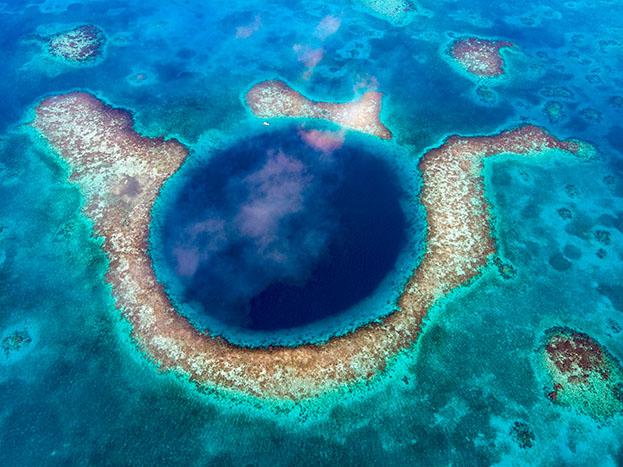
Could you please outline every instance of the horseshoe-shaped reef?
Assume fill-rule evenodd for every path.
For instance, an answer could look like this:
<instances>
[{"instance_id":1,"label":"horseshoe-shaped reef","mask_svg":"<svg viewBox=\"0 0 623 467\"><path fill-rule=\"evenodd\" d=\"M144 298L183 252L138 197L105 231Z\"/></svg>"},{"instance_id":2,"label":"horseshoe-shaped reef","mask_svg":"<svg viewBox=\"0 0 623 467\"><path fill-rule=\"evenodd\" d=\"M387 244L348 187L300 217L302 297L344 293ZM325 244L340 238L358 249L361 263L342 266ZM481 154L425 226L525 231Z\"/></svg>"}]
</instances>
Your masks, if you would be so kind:
<instances>
[{"instance_id":1,"label":"horseshoe-shaped reef","mask_svg":"<svg viewBox=\"0 0 623 467\"><path fill-rule=\"evenodd\" d=\"M573 141L560 141L538 127L524 126L492 136L450 137L438 147L427 151L418 163L422 178L420 200L426 210L427 231L424 257L404 288L398 303L398 310L381 320L361 327L349 334L333 338L324 344L293 347L243 348L198 331L173 306L154 274L148 250L148 238L152 208L162 185L180 166L188 155L187 149L178 141L143 137L134 130L132 119L127 112L112 108L88 93L76 92L44 99L37 107L33 125L69 166L72 180L79 186L85 199L84 213L93 220L95 233L103 238L103 246L110 260L106 279L111 285L116 303L132 326L132 333L142 350L162 368L177 370L201 385L224 388L264 398L301 400L378 374L397 353L412 346L421 332L423 318L434 303L449 292L477 276L495 249L481 173L484 158L509 153L529 157L545 152L581 155L584 145Z\"/></svg>"}]
</instances>

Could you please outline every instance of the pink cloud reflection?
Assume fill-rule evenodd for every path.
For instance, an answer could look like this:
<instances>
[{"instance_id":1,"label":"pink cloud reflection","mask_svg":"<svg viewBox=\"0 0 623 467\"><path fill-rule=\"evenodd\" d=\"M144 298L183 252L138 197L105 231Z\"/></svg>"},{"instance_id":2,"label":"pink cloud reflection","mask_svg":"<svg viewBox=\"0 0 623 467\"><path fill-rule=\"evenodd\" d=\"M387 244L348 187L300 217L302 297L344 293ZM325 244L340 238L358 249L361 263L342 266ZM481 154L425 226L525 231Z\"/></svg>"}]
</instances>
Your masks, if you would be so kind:
<instances>
[{"instance_id":1,"label":"pink cloud reflection","mask_svg":"<svg viewBox=\"0 0 623 467\"><path fill-rule=\"evenodd\" d=\"M193 276L198 268L199 262L208 258L211 254L220 249L223 244L227 242L225 231L225 224L224 220L216 218L209 218L199 222L195 223L185 228L185 241L181 244L177 245L173 250L177 265L176 268L178 274L182 276L189 277ZM197 241L201 234L201 241Z\"/></svg>"},{"instance_id":2,"label":"pink cloud reflection","mask_svg":"<svg viewBox=\"0 0 623 467\"><path fill-rule=\"evenodd\" d=\"M298 61L304 64L306 68L306 70L303 76L305 79L309 79L315 68L318 64L323 59L324 55L324 49L320 48L312 48L308 45L296 44L292 47L297 56Z\"/></svg>"},{"instance_id":3,"label":"pink cloud reflection","mask_svg":"<svg viewBox=\"0 0 623 467\"><path fill-rule=\"evenodd\" d=\"M176 259L177 265L176 270L179 275L186 277L190 277L194 275L198 267L200 256L198 248L190 247L177 247L173 249L173 253Z\"/></svg>"},{"instance_id":4,"label":"pink cloud reflection","mask_svg":"<svg viewBox=\"0 0 623 467\"><path fill-rule=\"evenodd\" d=\"M264 166L258 171L248 176L245 181L251 191L251 196L241 207L236 222L241 233L255 239L261 247L265 247L278 238L280 222L287 216L303 209L303 197L305 188L309 185L311 178L306 172L303 163L280 152L270 154Z\"/></svg>"},{"instance_id":5,"label":"pink cloud reflection","mask_svg":"<svg viewBox=\"0 0 623 467\"><path fill-rule=\"evenodd\" d=\"M255 16L254 20L246 25L240 26L237 27L235 37L239 39L245 39L251 36L260 29L261 25L261 20L260 16Z\"/></svg>"},{"instance_id":6,"label":"pink cloud reflection","mask_svg":"<svg viewBox=\"0 0 623 467\"><path fill-rule=\"evenodd\" d=\"M367 92L370 91L377 91L379 84L377 78L374 76L368 76L364 77L360 77L358 81L354 84L353 89L354 92L357 93L361 91Z\"/></svg>"},{"instance_id":7,"label":"pink cloud reflection","mask_svg":"<svg viewBox=\"0 0 623 467\"><path fill-rule=\"evenodd\" d=\"M299 134L302 140L311 147L318 151L322 152L325 156L342 147L344 143L344 131L326 131L313 129L311 130L300 130Z\"/></svg>"},{"instance_id":8,"label":"pink cloud reflection","mask_svg":"<svg viewBox=\"0 0 623 467\"><path fill-rule=\"evenodd\" d=\"M320 21L315 30L314 35L321 40L325 40L330 36L337 32L341 25L341 20L336 17L331 15L327 15Z\"/></svg>"}]
</instances>

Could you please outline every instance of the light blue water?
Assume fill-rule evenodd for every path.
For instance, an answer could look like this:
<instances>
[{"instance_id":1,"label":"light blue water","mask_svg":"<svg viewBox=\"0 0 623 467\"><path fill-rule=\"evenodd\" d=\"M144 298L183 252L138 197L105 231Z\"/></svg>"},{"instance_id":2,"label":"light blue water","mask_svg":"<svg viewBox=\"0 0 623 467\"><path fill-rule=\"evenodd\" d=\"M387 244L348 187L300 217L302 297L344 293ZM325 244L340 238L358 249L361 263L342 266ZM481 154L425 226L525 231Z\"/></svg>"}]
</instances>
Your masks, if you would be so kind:
<instances>
[{"instance_id":1,"label":"light blue water","mask_svg":"<svg viewBox=\"0 0 623 467\"><path fill-rule=\"evenodd\" d=\"M623 463L621 415L602 423L549 402L535 354L545 329L562 324L592 335L621 361L623 317L623 203L621 117L623 46L623 8L619 2L420 2L431 14L415 16L411 24L398 28L349 2L115 2L58 2L6 2L0 8L0 287L0 339L26 329L33 340L20 351L0 356L0 462L4 465L109 464L293 465L448 464L614 465ZM586 139L597 146L599 157L590 161L502 159L486 163L486 192L494 207L498 253L518 271L514 279L503 280L494 268L435 307L427 319L420 342L374 384L346 397L323 399L302 412L306 416L276 414L254 404L203 393L174 375L160 373L139 354L103 280L107 260L80 211L81 195L67 180L67 169L23 123L30 119L32 107L43 95L81 88L134 113L137 129L146 134L176 136L189 146L195 157L226 146L261 126L242 105L241 97L253 82L279 76L306 94L329 100L349 100L357 81L375 79L384 95L383 119L397 137L385 146L395 153L401 167L413 167L413 186L419 184L415 164L427 148L439 144L448 134L488 134L526 121L542 125L558 136ZM452 68L443 55L451 38L472 34L514 41L517 47L504 53L508 76L490 83L477 82ZM97 24L109 39L104 60L88 67L69 66L47 57L38 36L86 23ZM297 60L297 46L324 49L322 60L305 80L306 66ZM535 435L534 447L522 449L510 434L514 421L526 422ZM319 22L329 14L340 20L338 32L323 40L313 34ZM543 108L550 100L562 103L563 117L552 123ZM259 15L261 27L247 39L236 38L236 27L252 25ZM482 102L483 85L494 100ZM569 220L559 216L561 207L572 212ZM363 145L367 138L350 135ZM137 84L137 72L147 77Z\"/></svg>"}]
</instances>

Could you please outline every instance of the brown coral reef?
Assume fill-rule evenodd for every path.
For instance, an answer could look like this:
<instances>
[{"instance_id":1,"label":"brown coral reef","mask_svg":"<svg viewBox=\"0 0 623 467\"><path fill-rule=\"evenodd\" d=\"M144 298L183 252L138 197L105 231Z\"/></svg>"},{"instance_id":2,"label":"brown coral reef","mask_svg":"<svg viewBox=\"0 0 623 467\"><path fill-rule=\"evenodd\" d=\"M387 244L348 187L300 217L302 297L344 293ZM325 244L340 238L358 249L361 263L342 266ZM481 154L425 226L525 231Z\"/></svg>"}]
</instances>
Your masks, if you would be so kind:
<instances>
[{"instance_id":1,"label":"brown coral reef","mask_svg":"<svg viewBox=\"0 0 623 467\"><path fill-rule=\"evenodd\" d=\"M558 141L540 128L526 126L490 137L452 137L422 157L420 164L423 180L421 200L427 211L427 248L424 258L406 285L398 304L398 310L381 321L364 326L345 336L336 337L321 345L256 349L242 348L200 332L176 311L155 277L147 246L152 207L162 185L180 166L187 155L187 149L177 141L142 137L133 130L129 113L111 108L90 94L71 93L45 99L36 109L34 126L69 165L71 180L79 186L85 198L85 212L93 221L96 234L104 238L103 247L111 260L107 276L118 306L132 325L133 335L145 353L164 369L174 369L187 375L199 384L224 388L266 398L301 399L354 381L368 379L379 373L391 358L414 343L420 332L422 320L433 303L445 294L476 276L495 250L481 176L483 159L501 153L512 153L528 157L549 148L574 153L580 149L579 144Z\"/></svg>"},{"instance_id":2,"label":"brown coral reef","mask_svg":"<svg viewBox=\"0 0 623 467\"><path fill-rule=\"evenodd\" d=\"M545 344L541 350L542 362L551 381L548 394L551 401L559 405L570 407L599 419L623 412L623 369L617 359L589 335L564 327L556 327L547 331Z\"/></svg>"},{"instance_id":3,"label":"brown coral reef","mask_svg":"<svg viewBox=\"0 0 623 467\"><path fill-rule=\"evenodd\" d=\"M323 119L333 122L345 128L354 130L373 135L383 139L392 139L392 133L380 120L380 114L382 99L382 94L375 91L368 91L359 98L353 101L344 103L333 103L312 101L293 89L284 82L274 80L259 83L252 87L246 94L247 105L256 116L264 118L281 117L297 117Z\"/></svg>"}]
</instances>

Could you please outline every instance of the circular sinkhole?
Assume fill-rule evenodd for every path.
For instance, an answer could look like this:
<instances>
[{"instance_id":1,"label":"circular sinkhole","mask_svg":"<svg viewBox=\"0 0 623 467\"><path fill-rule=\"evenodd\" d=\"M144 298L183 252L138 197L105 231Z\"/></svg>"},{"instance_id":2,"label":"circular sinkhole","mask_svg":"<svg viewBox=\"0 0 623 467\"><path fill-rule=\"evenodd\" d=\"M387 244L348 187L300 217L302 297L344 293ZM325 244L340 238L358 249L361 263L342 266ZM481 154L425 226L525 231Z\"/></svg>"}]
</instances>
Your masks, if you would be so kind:
<instances>
[{"instance_id":1,"label":"circular sinkhole","mask_svg":"<svg viewBox=\"0 0 623 467\"><path fill-rule=\"evenodd\" d=\"M288 126L241 140L206 157L198 155L171 178L164 188L154 209L151 231L151 253L156 274L179 313L187 317L200 331L221 336L233 344L255 347L317 343L348 332L392 312L405 282L418 264L423 242L423 221L416 195L419 187L415 168L406 171L381 150L382 144L354 144L342 134Z\"/></svg>"}]
</instances>

